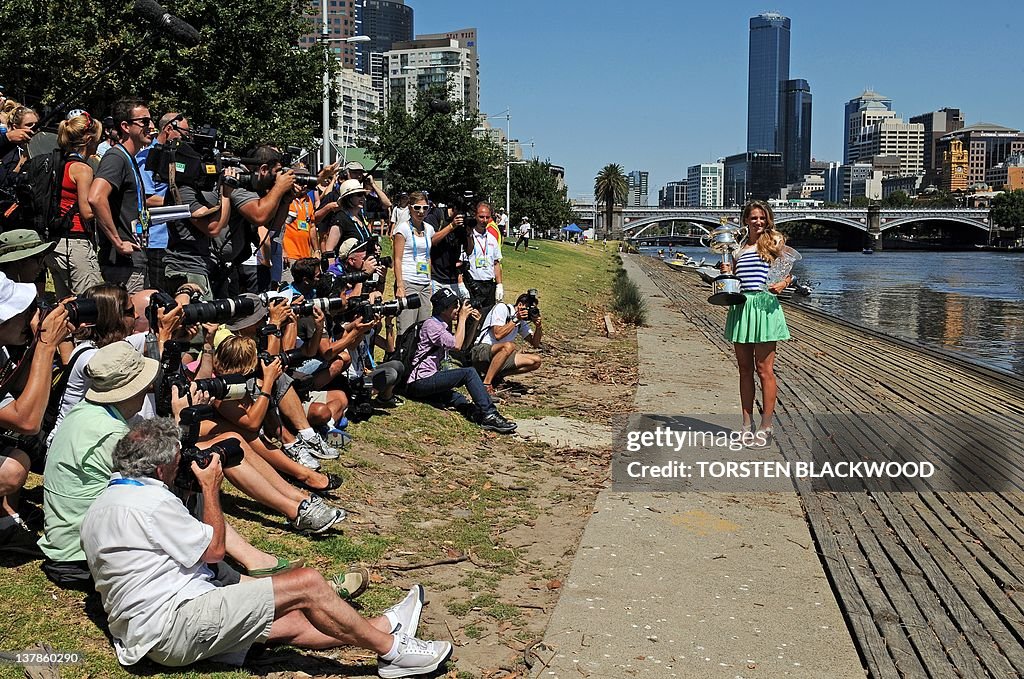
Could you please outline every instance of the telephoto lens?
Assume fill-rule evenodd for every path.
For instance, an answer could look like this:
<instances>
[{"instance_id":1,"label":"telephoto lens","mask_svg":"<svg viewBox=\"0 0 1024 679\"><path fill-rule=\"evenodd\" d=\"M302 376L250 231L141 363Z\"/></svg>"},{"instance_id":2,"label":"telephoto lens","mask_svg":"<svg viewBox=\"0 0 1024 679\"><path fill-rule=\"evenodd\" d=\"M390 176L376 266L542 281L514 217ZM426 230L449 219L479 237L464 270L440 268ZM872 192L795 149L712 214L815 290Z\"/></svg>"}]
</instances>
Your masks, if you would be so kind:
<instances>
[{"instance_id":1,"label":"telephoto lens","mask_svg":"<svg viewBox=\"0 0 1024 679\"><path fill-rule=\"evenodd\" d=\"M96 301L91 299L75 299L64 303L68 314L68 320L72 325L76 326L88 324L95 324L98 317L98 309Z\"/></svg>"},{"instance_id":2,"label":"telephoto lens","mask_svg":"<svg viewBox=\"0 0 1024 679\"><path fill-rule=\"evenodd\" d=\"M313 312L314 308L318 308L328 315L333 315L344 311L346 306L346 299L340 298L321 297L323 298L314 298L292 306L297 316L311 316Z\"/></svg>"},{"instance_id":3,"label":"telephoto lens","mask_svg":"<svg viewBox=\"0 0 1024 679\"><path fill-rule=\"evenodd\" d=\"M248 396L248 375L236 374L194 380L197 390L208 392L213 399L222 401L239 400Z\"/></svg>"},{"instance_id":4,"label":"telephoto lens","mask_svg":"<svg viewBox=\"0 0 1024 679\"><path fill-rule=\"evenodd\" d=\"M191 325L197 323L222 323L238 317L250 315L256 311L257 299L243 297L238 299L219 299L208 302L196 302L186 305L184 309L182 323L184 325Z\"/></svg>"}]
</instances>

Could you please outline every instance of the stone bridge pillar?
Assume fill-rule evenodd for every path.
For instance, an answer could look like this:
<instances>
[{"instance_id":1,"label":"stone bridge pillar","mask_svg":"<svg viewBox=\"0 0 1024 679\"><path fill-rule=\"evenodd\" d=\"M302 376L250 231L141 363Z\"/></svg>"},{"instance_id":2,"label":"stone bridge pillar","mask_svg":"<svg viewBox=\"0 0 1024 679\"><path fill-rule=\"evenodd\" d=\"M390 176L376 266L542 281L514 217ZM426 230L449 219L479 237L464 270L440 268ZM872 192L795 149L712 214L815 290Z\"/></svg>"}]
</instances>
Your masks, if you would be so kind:
<instances>
[{"instance_id":1,"label":"stone bridge pillar","mask_svg":"<svg viewBox=\"0 0 1024 679\"><path fill-rule=\"evenodd\" d=\"M867 209L867 233L865 239L865 247L870 247L877 251L881 251L883 247L881 227L881 206L876 204L870 204Z\"/></svg>"}]
</instances>

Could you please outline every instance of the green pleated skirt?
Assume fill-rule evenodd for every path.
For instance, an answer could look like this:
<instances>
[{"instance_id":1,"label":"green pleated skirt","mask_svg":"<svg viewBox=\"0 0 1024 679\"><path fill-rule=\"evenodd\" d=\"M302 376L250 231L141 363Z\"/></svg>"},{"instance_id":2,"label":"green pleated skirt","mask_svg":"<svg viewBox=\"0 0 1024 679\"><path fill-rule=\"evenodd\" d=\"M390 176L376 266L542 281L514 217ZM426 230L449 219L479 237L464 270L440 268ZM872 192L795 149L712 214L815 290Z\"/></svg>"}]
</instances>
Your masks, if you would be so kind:
<instances>
[{"instance_id":1,"label":"green pleated skirt","mask_svg":"<svg viewBox=\"0 0 1024 679\"><path fill-rule=\"evenodd\" d=\"M745 292L746 302L742 305L733 305L729 307L725 330L725 339L735 343L757 343L790 340L790 335L783 311L776 295L765 291L761 292Z\"/></svg>"}]
</instances>

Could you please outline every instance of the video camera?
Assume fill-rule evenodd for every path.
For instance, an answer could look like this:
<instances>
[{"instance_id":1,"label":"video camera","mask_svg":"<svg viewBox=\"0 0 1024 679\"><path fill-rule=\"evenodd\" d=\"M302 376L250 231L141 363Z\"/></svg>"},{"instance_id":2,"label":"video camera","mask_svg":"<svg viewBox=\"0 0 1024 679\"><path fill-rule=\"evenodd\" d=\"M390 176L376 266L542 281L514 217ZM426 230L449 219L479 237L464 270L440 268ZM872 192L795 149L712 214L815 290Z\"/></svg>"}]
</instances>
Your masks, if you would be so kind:
<instances>
[{"instance_id":1,"label":"video camera","mask_svg":"<svg viewBox=\"0 0 1024 679\"><path fill-rule=\"evenodd\" d=\"M477 198L474 192L470 190L465 190L461 196L456 198L453 205L454 210L456 214L462 214L464 227L470 230L474 229L477 225L476 212Z\"/></svg>"},{"instance_id":2,"label":"video camera","mask_svg":"<svg viewBox=\"0 0 1024 679\"><path fill-rule=\"evenodd\" d=\"M191 467L193 461L203 470L211 463L214 454L220 455L222 468L226 469L239 465L245 457L240 440L234 437L225 439L204 449L199 449L196 445L199 439L200 422L214 419L215 412L212 406L208 405L187 407L180 412L179 423L183 431L181 442L182 446L178 471L175 481L176 488L186 492L194 492L198 490L198 482Z\"/></svg>"},{"instance_id":3,"label":"video camera","mask_svg":"<svg viewBox=\"0 0 1024 679\"><path fill-rule=\"evenodd\" d=\"M183 138L172 140L164 144L157 144L150 150L145 166L159 181L168 182L170 173L169 167L174 166L175 183L192 186L199 190L213 191L223 181L234 187L252 184L252 173L244 170L247 159L231 156L226 153L224 143L218 141L216 129L208 125L203 125L192 132L190 142ZM224 170L230 167L243 168L235 178L228 179L223 177Z\"/></svg>"}]
</instances>

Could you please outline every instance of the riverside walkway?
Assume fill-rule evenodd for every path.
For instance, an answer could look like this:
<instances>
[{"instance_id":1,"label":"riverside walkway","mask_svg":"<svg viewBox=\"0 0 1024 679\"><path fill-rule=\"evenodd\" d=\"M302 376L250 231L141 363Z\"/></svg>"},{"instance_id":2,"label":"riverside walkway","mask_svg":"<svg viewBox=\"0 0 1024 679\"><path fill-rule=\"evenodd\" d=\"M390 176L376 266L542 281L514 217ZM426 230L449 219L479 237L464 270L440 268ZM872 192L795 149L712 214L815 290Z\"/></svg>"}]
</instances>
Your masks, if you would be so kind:
<instances>
[{"instance_id":1,"label":"riverside walkway","mask_svg":"<svg viewBox=\"0 0 1024 679\"><path fill-rule=\"evenodd\" d=\"M771 622L754 639L730 618L716 614L721 601L702 597L699 586L680 589L673 632L679 635L717 639L713 654L690 647L685 664L674 655L676 670L641 673L648 676L774 677L787 676L955 677L1024 677L1024 426L1024 381L832 319L795 305L785 305L793 340L781 345L777 366L779 385L776 431L783 460L852 461L878 450L891 460L931 460L941 472L933 478L852 490L840 483L796 479L801 518L812 539L805 553L827 577L826 589L810 609L802 592L817 589L813 567L784 546L800 540L792 525L765 534L779 552L769 557L785 568L775 589L765 589L759 603L746 599L741 616L771 609ZM664 324L659 307L666 307L678 330L658 347L662 373L692 372L691 389L701 383L717 394L725 384L728 398L736 401L734 367L722 383L721 358L731 356L732 346L722 338L725 310L706 303L708 288L688 272L676 272L651 257L627 257L632 276L648 288L652 283L666 300L654 299L652 328L640 330L641 367L644 363L644 335ZM569 643L574 620L587 612L574 604L577 589L586 591L600 567L585 550L600 541L602 518L617 496L607 490L599 499L572 572L546 638L561 656L550 664L557 676L623 676L636 673L608 668L608 657L646 656L638 647L620 644L619 655ZM717 571L732 555L696 571L682 570L687 562L663 561L658 568L718 592ZM771 509L758 494L746 496L745 515L752 526L759 512L771 519ZM779 657L757 651L748 648L766 634L779 641ZM623 625L610 615L590 623L617 633ZM749 663L723 659L734 646L750 653ZM835 605L843 634L821 621ZM634 531L620 549L643 549L640 531ZM786 616L791 607L814 613L795 621ZM656 413L647 405L639 389L637 408ZM691 660L695 651L709 659L704 666ZM691 550L701 552L701 540L690 537ZM809 637L808 630L816 628L823 637ZM852 662L844 644L855 650Z\"/></svg>"}]
</instances>

